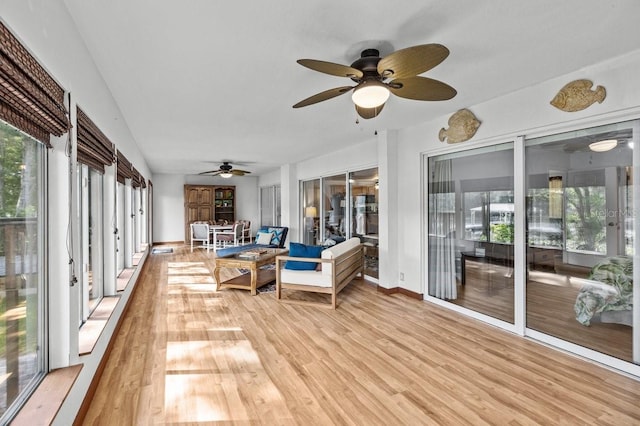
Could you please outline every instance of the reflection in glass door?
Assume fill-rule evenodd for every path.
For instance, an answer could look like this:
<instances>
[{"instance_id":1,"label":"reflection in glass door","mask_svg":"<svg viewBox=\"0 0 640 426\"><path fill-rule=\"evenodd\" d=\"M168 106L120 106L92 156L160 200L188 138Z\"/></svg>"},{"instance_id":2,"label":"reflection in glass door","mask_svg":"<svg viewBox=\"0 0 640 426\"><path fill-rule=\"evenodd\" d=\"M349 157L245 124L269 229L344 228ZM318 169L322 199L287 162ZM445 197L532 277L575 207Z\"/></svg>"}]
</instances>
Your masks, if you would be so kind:
<instances>
[{"instance_id":1,"label":"reflection in glass door","mask_svg":"<svg viewBox=\"0 0 640 426\"><path fill-rule=\"evenodd\" d=\"M349 173L349 193L351 196L351 213L350 224L344 224L350 227L349 235L360 238L364 247L365 267L364 271L365 275L374 278L379 278L379 234L378 228L379 184L378 167Z\"/></svg>"},{"instance_id":2,"label":"reflection in glass door","mask_svg":"<svg viewBox=\"0 0 640 426\"><path fill-rule=\"evenodd\" d=\"M626 361L633 361L633 309L634 243L633 165L634 139L637 145L634 123L621 123L541 138L528 140L525 149L527 209L527 236L526 327Z\"/></svg>"},{"instance_id":3,"label":"reflection in glass door","mask_svg":"<svg viewBox=\"0 0 640 426\"><path fill-rule=\"evenodd\" d=\"M303 225L302 229L303 235L303 243L307 245L319 245L322 243L319 228L320 198L320 179L301 182L301 188L302 194L301 198L302 202L302 211Z\"/></svg>"},{"instance_id":4,"label":"reflection in glass door","mask_svg":"<svg viewBox=\"0 0 640 426\"><path fill-rule=\"evenodd\" d=\"M335 175L335 176L325 177L322 179L323 195L323 224L324 230L322 244L327 245L342 242L346 240L347 231L346 228L348 220L345 219L346 203L346 174Z\"/></svg>"},{"instance_id":5,"label":"reflection in glass door","mask_svg":"<svg viewBox=\"0 0 640 426\"><path fill-rule=\"evenodd\" d=\"M428 158L428 267L428 291L429 295L510 323L514 323L514 204L513 143L508 143L490 147L437 156Z\"/></svg>"}]
</instances>

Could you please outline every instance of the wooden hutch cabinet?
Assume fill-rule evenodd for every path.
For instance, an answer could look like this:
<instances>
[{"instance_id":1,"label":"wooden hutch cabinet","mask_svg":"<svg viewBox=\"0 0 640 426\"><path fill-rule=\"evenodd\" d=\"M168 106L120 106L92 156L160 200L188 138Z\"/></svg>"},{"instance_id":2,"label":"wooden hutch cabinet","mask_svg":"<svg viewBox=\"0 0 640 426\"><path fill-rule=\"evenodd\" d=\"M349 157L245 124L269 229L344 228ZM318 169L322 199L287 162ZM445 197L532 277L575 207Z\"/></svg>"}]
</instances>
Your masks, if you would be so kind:
<instances>
[{"instance_id":1,"label":"wooden hutch cabinet","mask_svg":"<svg viewBox=\"0 0 640 426\"><path fill-rule=\"evenodd\" d=\"M205 221L216 222L220 220L225 220L232 223L235 219L235 186L194 185L184 185L184 192L185 218L185 242L190 242L190 224L196 221Z\"/></svg>"}]
</instances>

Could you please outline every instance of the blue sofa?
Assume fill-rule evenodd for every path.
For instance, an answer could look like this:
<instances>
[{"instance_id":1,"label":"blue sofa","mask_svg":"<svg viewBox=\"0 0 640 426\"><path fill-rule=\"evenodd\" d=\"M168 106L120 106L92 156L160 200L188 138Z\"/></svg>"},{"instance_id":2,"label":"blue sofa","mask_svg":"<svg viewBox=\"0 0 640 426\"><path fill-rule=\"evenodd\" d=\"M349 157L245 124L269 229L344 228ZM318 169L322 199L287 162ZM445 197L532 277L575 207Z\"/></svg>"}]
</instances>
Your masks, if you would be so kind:
<instances>
[{"instance_id":1,"label":"blue sofa","mask_svg":"<svg viewBox=\"0 0 640 426\"><path fill-rule=\"evenodd\" d=\"M228 257L240 252L256 248L284 248L288 231L288 227L278 226L263 226L256 232L269 232L269 229L274 229L283 230L278 244L261 245L256 243L238 246L223 248L216 250L217 257Z\"/></svg>"}]
</instances>

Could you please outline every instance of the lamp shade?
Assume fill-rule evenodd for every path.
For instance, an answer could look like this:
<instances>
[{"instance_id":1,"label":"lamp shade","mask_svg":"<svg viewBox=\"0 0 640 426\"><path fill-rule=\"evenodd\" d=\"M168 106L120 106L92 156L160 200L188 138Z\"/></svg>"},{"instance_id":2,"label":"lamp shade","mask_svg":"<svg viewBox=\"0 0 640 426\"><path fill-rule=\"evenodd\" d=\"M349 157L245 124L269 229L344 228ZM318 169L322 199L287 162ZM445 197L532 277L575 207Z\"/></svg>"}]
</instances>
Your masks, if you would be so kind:
<instances>
[{"instance_id":1,"label":"lamp shade","mask_svg":"<svg viewBox=\"0 0 640 426\"><path fill-rule=\"evenodd\" d=\"M316 207L312 206L305 208L305 217L316 217L317 215L317 211Z\"/></svg>"},{"instance_id":2,"label":"lamp shade","mask_svg":"<svg viewBox=\"0 0 640 426\"><path fill-rule=\"evenodd\" d=\"M387 87L382 83L376 80L367 80L355 88L352 97L353 102L358 106L362 108L373 108L384 104L388 100L390 93Z\"/></svg>"}]
</instances>

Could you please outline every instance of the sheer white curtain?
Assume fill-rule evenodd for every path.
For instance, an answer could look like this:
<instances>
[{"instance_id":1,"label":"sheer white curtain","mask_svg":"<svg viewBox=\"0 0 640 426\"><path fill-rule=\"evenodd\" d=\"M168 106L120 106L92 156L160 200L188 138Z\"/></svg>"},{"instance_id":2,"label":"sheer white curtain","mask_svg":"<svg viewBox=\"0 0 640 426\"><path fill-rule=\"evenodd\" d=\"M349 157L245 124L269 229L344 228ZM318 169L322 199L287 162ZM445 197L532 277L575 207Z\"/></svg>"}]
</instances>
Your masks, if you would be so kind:
<instances>
[{"instance_id":1,"label":"sheer white curtain","mask_svg":"<svg viewBox=\"0 0 640 426\"><path fill-rule=\"evenodd\" d=\"M430 169L429 222L429 294L435 297L448 300L452 300L457 298L455 259L455 188L453 180L452 159L432 161Z\"/></svg>"}]
</instances>

